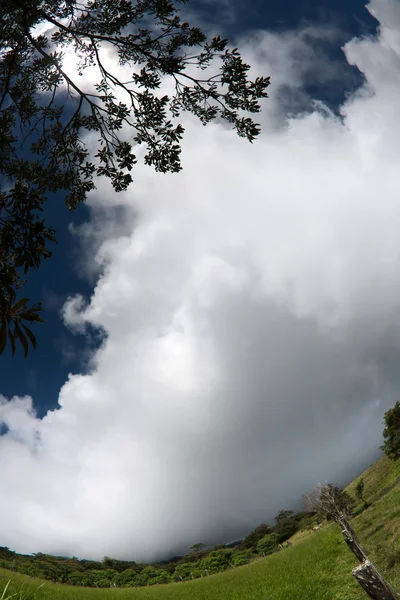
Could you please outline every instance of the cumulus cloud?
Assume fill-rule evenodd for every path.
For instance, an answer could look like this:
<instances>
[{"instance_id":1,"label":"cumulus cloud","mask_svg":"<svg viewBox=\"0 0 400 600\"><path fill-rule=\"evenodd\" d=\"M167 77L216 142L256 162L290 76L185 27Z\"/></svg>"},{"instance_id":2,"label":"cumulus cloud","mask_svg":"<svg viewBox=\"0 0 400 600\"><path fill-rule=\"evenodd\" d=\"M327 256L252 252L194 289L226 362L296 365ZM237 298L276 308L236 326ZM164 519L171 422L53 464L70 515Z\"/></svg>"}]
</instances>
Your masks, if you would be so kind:
<instances>
[{"instance_id":1,"label":"cumulus cloud","mask_svg":"<svg viewBox=\"0 0 400 600\"><path fill-rule=\"evenodd\" d=\"M276 84L261 116L264 133L252 146L219 125L201 126L188 119L184 148L184 171L178 175L160 176L140 167L133 187L116 198L106 184L89 200L94 219L81 234L96 240L90 262L98 266L98 278L91 299L73 298L64 307L65 322L79 332L96 326L107 334L100 349L92 354L89 373L71 375L59 393L60 408L38 420L31 397L0 399L0 418L7 432L0 437L2 544L23 552L41 551L98 558L106 555L145 561L179 552L196 542L214 543L237 538L286 507L290 507L319 480L346 481L375 459L381 439L383 412L396 400L399 386L400 334L400 200L398 179L400 120L397 97L400 73L400 8L394 0L372 0L369 9L382 25L376 38L354 39L343 47L348 62L364 74L365 82L334 115L320 103L303 102L305 78L321 78L321 64L313 51L314 42L301 31L278 35L267 32L245 42L245 54L257 73L271 73ZM132 217L121 231L121 221L109 221L102 240L99 218L119 202ZM302 110L289 114L281 92ZM295 65L292 57L302 47L304 60Z\"/></svg>"}]
</instances>

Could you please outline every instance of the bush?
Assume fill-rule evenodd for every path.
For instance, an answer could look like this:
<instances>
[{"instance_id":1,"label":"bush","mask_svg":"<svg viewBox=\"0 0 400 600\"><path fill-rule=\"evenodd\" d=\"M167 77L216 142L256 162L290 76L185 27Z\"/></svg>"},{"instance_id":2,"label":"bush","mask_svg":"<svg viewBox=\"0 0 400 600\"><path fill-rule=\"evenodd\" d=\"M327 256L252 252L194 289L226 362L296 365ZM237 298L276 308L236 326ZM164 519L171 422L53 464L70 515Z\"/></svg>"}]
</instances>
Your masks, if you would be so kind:
<instances>
[{"instance_id":1,"label":"bush","mask_svg":"<svg viewBox=\"0 0 400 600\"><path fill-rule=\"evenodd\" d=\"M271 533L266 535L258 542L257 546L257 550L260 555L265 556L274 552L277 550L280 538L278 534L274 533Z\"/></svg>"},{"instance_id":2,"label":"bush","mask_svg":"<svg viewBox=\"0 0 400 600\"><path fill-rule=\"evenodd\" d=\"M250 550L243 550L245 551L234 552L232 558L232 564L236 567L249 563L254 555L253 554Z\"/></svg>"},{"instance_id":3,"label":"bush","mask_svg":"<svg viewBox=\"0 0 400 600\"><path fill-rule=\"evenodd\" d=\"M298 531L304 531L312 529L315 526L316 522L316 513L308 513L300 519L298 521Z\"/></svg>"},{"instance_id":4,"label":"bush","mask_svg":"<svg viewBox=\"0 0 400 600\"><path fill-rule=\"evenodd\" d=\"M96 578L95 582L94 583L96 587L101 588L106 588L111 587L112 583L109 579L105 578Z\"/></svg>"},{"instance_id":5,"label":"bush","mask_svg":"<svg viewBox=\"0 0 400 600\"><path fill-rule=\"evenodd\" d=\"M203 569L199 567L195 567L191 572L190 574L190 578L192 579L196 579L201 577L205 574Z\"/></svg>"},{"instance_id":6,"label":"bush","mask_svg":"<svg viewBox=\"0 0 400 600\"><path fill-rule=\"evenodd\" d=\"M360 514L370 506L368 503L365 502L359 506L354 510L351 512L352 516L356 516Z\"/></svg>"},{"instance_id":7,"label":"bush","mask_svg":"<svg viewBox=\"0 0 400 600\"><path fill-rule=\"evenodd\" d=\"M384 419L385 428L383 432L384 444L380 447L391 460L397 460L400 456L400 403L398 400L394 406L394 407L385 412Z\"/></svg>"},{"instance_id":8,"label":"bush","mask_svg":"<svg viewBox=\"0 0 400 600\"><path fill-rule=\"evenodd\" d=\"M174 572L172 576L172 580L177 582L181 581L185 581L191 579L191 574L192 570L193 570L199 566L199 563L181 563L176 567Z\"/></svg>"},{"instance_id":9,"label":"bush","mask_svg":"<svg viewBox=\"0 0 400 600\"><path fill-rule=\"evenodd\" d=\"M257 552L257 543L267 534L271 533L272 531L271 527L265 524L261 524L256 528L238 545L238 549L243 550L252 550L253 552Z\"/></svg>"},{"instance_id":10,"label":"bush","mask_svg":"<svg viewBox=\"0 0 400 600\"><path fill-rule=\"evenodd\" d=\"M115 581L118 586L133 586L135 580L137 576L137 574L135 570L131 568L129 568L120 573L116 576Z\"/></svg>"},{"instance_id":11,"label":"bush","mask_svg":"<svg viewBox=\"0 0 400 600\"><path fill-rule=\"evenodd\" d=\"M299 528L299 525L297 521L293 519L284 519L279 522L274 528L274 534L278 535L280 544L290 538Z\"/></svg>"},{"instance_id":12,"label":"bush","mask_svg":"<svg viewBox=\"0 0 400 600\"><path fill-rule=\"evenodd\" d=\"M210 552L208 556L200 562L200 568L208 571L209 574L220 572L227 569L231 566L231 560L233 553L233 549L221 549L214 551Z\"/></svg>"}]
</instances>

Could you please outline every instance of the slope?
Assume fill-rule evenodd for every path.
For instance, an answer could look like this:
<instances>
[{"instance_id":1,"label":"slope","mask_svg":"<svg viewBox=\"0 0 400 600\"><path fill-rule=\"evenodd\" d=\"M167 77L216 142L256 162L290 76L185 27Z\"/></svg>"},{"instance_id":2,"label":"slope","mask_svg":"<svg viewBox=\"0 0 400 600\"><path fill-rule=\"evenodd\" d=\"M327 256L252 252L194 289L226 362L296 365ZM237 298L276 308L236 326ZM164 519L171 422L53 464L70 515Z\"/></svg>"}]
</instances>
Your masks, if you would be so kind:
<instances>
[{"instance_id":1,"label":"slope","mask_svg":"<svg viewBox=\"0 0 400 600\"><path fill-rule=\"evenodd\" d=\"M37 595L38 600L115 600L272 600L360 600L366 597L351 576L351 570L356 564L356 559L348 550L336 525L330 523L317 533L304 532L293 536L293 547L247 565L202 579L176 584L161 585L145 588L107 589L82 588L53 584L47 581ZM365 497L372 505L361 514L353 519L353 525L370 558L393 585L400 590L400 547L399 543L400 523L400 465L383 457L361 475L365 483ZM16 591L22 587L27 591L34 591L42 581L0 569L0 586L11 580L11 591ZM358 478L346 488L353 495Z\"/></svg>"}]
</instances>

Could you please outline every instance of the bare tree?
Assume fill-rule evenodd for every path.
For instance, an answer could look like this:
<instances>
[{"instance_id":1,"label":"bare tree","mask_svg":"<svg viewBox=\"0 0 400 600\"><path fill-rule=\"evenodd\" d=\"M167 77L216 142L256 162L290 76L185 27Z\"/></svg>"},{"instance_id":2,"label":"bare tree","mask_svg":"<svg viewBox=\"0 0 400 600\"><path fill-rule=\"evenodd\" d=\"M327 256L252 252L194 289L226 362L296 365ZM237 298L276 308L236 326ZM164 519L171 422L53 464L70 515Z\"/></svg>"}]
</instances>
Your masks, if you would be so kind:
<instances>
[{"instance_id":1,"label":"bare tree","mask_svg":"<svg viewBox=\"0 0 400 600\"><path fill-rule=\"evenodd\" d=\"M334 521L341 527L342 534L346 543L351 551L355 554L360 563L351 573L372 600L398 600L400 596L384 578L380 574L375 567L369 560L357 537L357 536L350 522L350 508L352 504L352 499L347 493L334 484L325 482L325 484L318 484L311 494L303 496L303 503L307 510L313 510L327 519Z\"/></svg>"}]
</instances>

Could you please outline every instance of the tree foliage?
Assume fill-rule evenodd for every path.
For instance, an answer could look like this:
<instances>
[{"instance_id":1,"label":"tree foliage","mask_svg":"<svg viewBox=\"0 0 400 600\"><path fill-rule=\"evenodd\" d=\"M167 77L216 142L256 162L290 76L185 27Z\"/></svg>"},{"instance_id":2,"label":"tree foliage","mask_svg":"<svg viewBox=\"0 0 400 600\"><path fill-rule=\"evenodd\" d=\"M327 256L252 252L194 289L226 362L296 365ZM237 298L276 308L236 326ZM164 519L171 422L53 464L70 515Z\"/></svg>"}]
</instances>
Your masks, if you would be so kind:
<instances>
[{"instance_id":1,"label":"tree foliage","mask_svg":"<svg viewBox=\"0 0 400 600\"><path fill-rule=\"evenodd\" d=\"M0 192L0 355L4 350L8 340L11 346L13 356L16 348L16 341L19 341L26 357L28 350L29 342L36 348L36 338L26 323L41 322L40 314L41 308L40 302L28 307L29 298L23 298L17 299L17 291L23 286L24 282L21 278L21 271L25 275L30 268L38 268L42 260L52 255L46 247L46 241L55 242L54 230L46 226L44 220L41 216L43 200L37 192L21 181L17 181L8 192ZM2 143L0 138L0 149Z\"/></svg>"},{"instance_id":2,"label":"tree foliage","mask_svg":"<svg viewBox=\"0 0 400 600\"><path fill-rule=\"evenodd\" d=\"M355 491L356 496L363 504L362 509L364 509L369 507L369 503L365 500L364 493L365 484L363 478L360 478L356 486Z\"/></svg>"},{"instance_id":3,"label":"tree foliage","mask_svg":"<svg viewBox=\"0 0 400 600\"><path fill-rule=\"evenodd\" d=\"M267 534L272 533L272 528L268 525L263 523L258 526L249 534L245 538L238 546L242 550L250 550L255 553L257 552L257 544L260 539Z\"/></svg>"},{"instance_id":4,"label":"tree foliage","mask_svg":"<svg viewBox=\"0 0 400 600\"><path fill-rule=\"evenodd\" d=\"M364 491L364 481L361 477L357 484L355 490L356 496L359 500L364 501L363 499Z\"/></svg>"},{"instance_id":5,"label":"tree foliage","mask_svg":"<svg viewBox=\"0 0 400 600\"><path fill-rule=\"evenodd\" d=\"M199 552L205 548L205 544L203 543L195 543L189 548L195 552Z\"/></svg>"},{"instance_id":6,"label":"tree foliage","mask_svg":"<svg viewBox=\"0 0 400 600\"><path fill-rule=\"evenodd\" d=\"M205 558L200 561L199 567L207 573L211 574L223 571L227 569L231 566L231 561L234 550L229 548L225 548L211 551Z\"/></svg>"},{"instance_id":7,"label":"tree foliage","mask_svg":"<svg viewBox=\"0 0 400 600\"><path fill-rule=\"evenodd\" d=\"M271 533L264 536L258 541L257 546L257 552L263 556L265 556L274 552L278 549L278 545L280 540L278 533Z\"/></svg>"},{"instance_id":8,"label":"tree foliage","mask_svg":"<svg viewBox=\"0 0 400 600\"><path fill-rule=\"evenodd\" d=\"M252 550L244 550L242 551L234 551L234 552L232 556L232 562L235 567L245 565L243 564L248 564L254 556L254 554L250 551Z\"/></svg>"},{"instance_id":9,"label":"tree foliage","mask_svg":"<svg viewBox=\"0 0 400 600\"><path fill-rule=\"evenodd\" d=\"M279 521L275 526L273 530L275 534L277 534L279 538L279 542L283 542L289 539L298 530L299 526L297 520L292 518L284 518Z\"/></svg>"},{"instance_id":10,"label":"tree foliage","mask_svg":"<svg viewBox=\"0 0 400 600\"><path fill-rule=\"evenodd\" d=\"M383 432L384 444L380 447L391 460L397 460L400 456L400 403L398 400L394 406L385 413L384 418L384 423L385 427Z\"/></svg>"},{"instance_id":11,"label":"tree foliage","mask_svg":"<svg viewBox=\"0 0 400 600\"><path fill-rule=\"evenodd\" d=\"M326 483L324 484L318 484L311 494L303 496L303 503L308 511L315 511L319 517L320 515L328 520L332 520L342 525L347 522L350 517L353 500L348 493L332 483Z\"/></svg>"},{"instance_id":12,"label":"tree foliage","mask_svg":"<svg viewBox=\"0 0 400 600\"><path fill-rule=\"evenodd\" d=\"M229 48L227 40L217 36L210 39L196 26L192 26L181 16L185 0L3 0L0 9L0 254L0 353L9 339L13 350L17 339L27 354L28 341L35 345L33 334L21 322L39 321L40 305L16 304L16 292L23 284L19 272L39 267L42 261L52 255L47 243L55 241L54 232L40 216L47 194L63 191L68 209L75 209L95 187L95 177L109 178L115 191L125 190L132 181L132 170L140 154L146 163L160 172L177 172L181 169L180 146L184 130L179 118L183 112L192 113L205 125L216 119L229 123L239 135L253 141L261 130L249 115L260 111L259 100L267 96L268 77L249 78L249 69L236 48ZM116 68L111 69L103 58L105 51L128 72L127 80L118 77ZM73 74L65 67L65 55L73 50L78 66ZM92 85L83 77L88 66L97 68L97 81ZM84 141L97 139L97 148L92 152ZM167 95L163 90L164 80L172 91Z\"/></svg>"},{"instance_id":13,"label":"tree foliage","mask_svg":"<svg viewBox=\"0 0 400 600\"><path fill-rule=\"evenodd\" d=\"M275 523L277 524L281 521L289 518L293 516L294 515L294 511L292 510L282 510L276 515L275 519Z\"/></svg>"}]
</instances>

